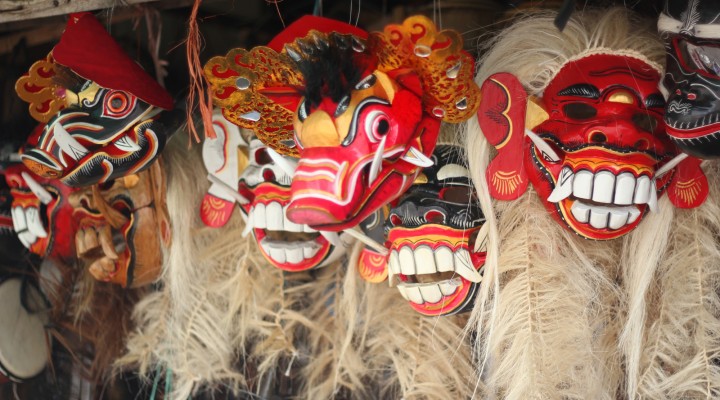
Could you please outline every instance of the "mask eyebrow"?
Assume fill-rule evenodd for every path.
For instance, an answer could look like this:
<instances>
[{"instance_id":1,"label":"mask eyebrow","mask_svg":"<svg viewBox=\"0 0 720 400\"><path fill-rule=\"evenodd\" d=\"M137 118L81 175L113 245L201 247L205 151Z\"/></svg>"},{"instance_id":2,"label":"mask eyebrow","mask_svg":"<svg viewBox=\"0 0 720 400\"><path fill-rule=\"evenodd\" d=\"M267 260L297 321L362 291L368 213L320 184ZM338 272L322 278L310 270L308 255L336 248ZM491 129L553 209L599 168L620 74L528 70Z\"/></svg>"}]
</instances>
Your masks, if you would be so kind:
<instances>
[{"instance_id":1,"label":"mask eyebrow","mask_svg":"<svg viewBox=\"0 0 720 400\"><path fill-rule=\"evenodd\" d=\"M598 88L590 84L577 84L568 87L562 90L557 94L560 96L569 96L582 97L592 99L600 99L600 92Z\"/></svg>"},{"instance_id":2,"label":"mask eyebrow","mask_svg":"<svg viewBox=\"0 0 720 400\"><path fill-rule=\"evenodd\" d=\"M646 108L660 108L665 106L665 101L663 95L659 93L655 93L650 95L644 101Z\"/></svg>"}]
</instances>

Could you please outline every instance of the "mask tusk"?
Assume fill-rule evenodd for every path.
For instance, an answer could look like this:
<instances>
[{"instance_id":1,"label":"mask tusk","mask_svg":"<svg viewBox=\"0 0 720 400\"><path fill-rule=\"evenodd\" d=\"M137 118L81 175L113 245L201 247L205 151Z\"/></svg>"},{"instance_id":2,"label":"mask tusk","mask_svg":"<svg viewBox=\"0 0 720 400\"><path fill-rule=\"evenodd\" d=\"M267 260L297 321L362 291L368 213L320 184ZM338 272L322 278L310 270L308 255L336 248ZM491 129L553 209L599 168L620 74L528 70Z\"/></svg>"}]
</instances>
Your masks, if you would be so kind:
<instances>
[{"instance_id":1,"label":"mask tusk","mask_svg":"<svg viewBox=\"0 0 720 400\"><path fill-rule=\"evenodd\" d=\"M525 128L525 133L531 140L535 145L535 146L539 148L542 153L550 158L552 162L556 162L560 161L560 158L554 150L550 147L546 141L541 138L535 133L529 129Z\"/></svg>"},{"instance_id":2,"label":"mask tusk","mask_svg":"<svg viewBox=\"0 0 720 400\"><path fill-rule=\"evenodd\" d=\"M21 175L32 192L42 203L46 205L50 203L53 199L52 195L41 185L29 174L25 172L22 172Z\"/></svg>"},{"instance_id":3,"label":"mask tusk","mask_svg":"<svg viewBox=\"0 0 720 400\"><path fill-rule=\"evenodd\" d=\"M655 174L655 180L668 172L688 157L688 154L682 153L673 158L667 163L660 168Z\"/></svg>"},{"instance_id":4,"label":"mask tusk","mask_svg":"<svg viewBox=\"0 0 720 400\"><path fill-rule=\"evenodd\" d=\"M278 153L274 149L267 147L266 149L267 153L276 165L285 172L288 176L292 177L297 167L297 162L289 160Z\"/></svg>"},{"instance_id":5,"label":"mask tusk","mask_svg":"<svg viewBox=\"0 0 720 400\"><path fill-rule=\"evenodd\" d=\"M382 163L385 146L387 136L383 136L376 151L371 163L368 180L368 186L372 185L377 178L378 174L382 171Z\"/></svg>"}]
</instances>

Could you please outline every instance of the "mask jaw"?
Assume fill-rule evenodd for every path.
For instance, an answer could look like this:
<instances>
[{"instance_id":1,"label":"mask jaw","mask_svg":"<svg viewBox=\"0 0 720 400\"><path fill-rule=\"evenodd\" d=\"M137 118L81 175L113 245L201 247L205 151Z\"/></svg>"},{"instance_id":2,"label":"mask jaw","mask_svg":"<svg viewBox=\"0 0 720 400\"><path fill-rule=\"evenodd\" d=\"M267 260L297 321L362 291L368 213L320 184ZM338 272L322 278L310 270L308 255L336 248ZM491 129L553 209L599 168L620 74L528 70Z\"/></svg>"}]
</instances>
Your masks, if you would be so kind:
<instances>
[{"instance_id":1,"label":"mask jaw","mask_svg":"<svg viewBox=\"0 0 720 400\"><path fill-rule=\"evenodd\" d=\"M294 223L286 215L291 194L290 187L291 177L288 173L294 164L294 160L287 156L283 160L286 164L284 168L279 165L269 149L254 137L250 139L248 163L239 178L238 192L249 201L241 205L241 210L245 216L247 227L253 234L262 254L270 264L277 268L290 272L298 272L323 267L332 263L344 254L348 245L343 239L345 235L342 235L338 244L330 243L324 236L307 225Z\"/></svg>"}]
</instances>

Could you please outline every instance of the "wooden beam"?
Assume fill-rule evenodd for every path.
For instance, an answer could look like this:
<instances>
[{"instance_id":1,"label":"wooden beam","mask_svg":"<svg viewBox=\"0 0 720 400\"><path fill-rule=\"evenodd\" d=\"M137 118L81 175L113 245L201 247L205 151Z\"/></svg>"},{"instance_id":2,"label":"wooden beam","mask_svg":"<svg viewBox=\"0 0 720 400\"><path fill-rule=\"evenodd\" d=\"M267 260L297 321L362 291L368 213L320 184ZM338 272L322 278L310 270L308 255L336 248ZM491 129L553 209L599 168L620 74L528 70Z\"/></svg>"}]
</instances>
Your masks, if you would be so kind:
<instances>
[{"instance_id":1,"label":"wooden beam","mask_svg":"<svg viewBox=\"0 0 720 400\"><path fill-rule=\"evenodd\" d=\"M158 0L124 0L120 1L116 0L0 0L0 23L4 23L67 14L76 12L97 10L114 7L152 2Z\"/></svg>"}]
</instances>

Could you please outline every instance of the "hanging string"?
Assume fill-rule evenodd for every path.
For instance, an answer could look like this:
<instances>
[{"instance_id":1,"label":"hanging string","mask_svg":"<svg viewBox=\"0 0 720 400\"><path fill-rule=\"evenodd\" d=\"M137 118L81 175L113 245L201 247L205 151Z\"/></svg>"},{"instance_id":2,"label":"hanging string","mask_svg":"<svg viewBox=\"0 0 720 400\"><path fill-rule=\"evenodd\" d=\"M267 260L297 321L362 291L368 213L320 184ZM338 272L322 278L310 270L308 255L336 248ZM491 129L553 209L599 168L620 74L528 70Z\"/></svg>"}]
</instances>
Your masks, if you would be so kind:
<instances>
[{"instance_id":1,"label":"hanging string","mask_svg":"<svg viewBox=\"0 0 720 400\"><path fill-rule=\"evenodd\" d=\"M152 387L149 400L155 400L158 386L159 386L159 381L161 373L161 369L159 365L156 369L155 376Z\"/></svg>"},{"instance_id":2,"label":"hanging string","mask_svg":"<svg viewBox=\"0 0 720 400\"><path fill-rule=\"evenodd\" d=\"M164 79L168 74L166 67L168 66L168 62L159 57L162 29L162 19L158 10L147 7L144 7L144 18L147 30L148 46L153 63L156 79L161 87L165 88Z\"/></svg>"},{"instance_id":3,"label":"hanging string","mask_svg":"<svg viewBox=\"0 0 720 400\"><path fill-rule=\"evenodd\" d=\"M315 0L315 2L313 10L313 15L316 16L322 16L322 0Z\"/></svg>"},{"instance_id":4,"label":"hanging string","mask_svg":"<svg viewBox=\"0 0 720 400\"><path fill-rule=\"evenodd\" d=\"M215 138L215 133L212 127L212 99L210 94L207 90L207 86L200 59L200 52L203 45L203 39L199 29L197 17L202 0L195 0L188 23L188 36L186 42L186 50L187 63L189 68L190 84L187 102L186 116L187 118L188 130L194 140L199 144L200 140L193 117L193 112L196 107L196 102L198 102L197 107L199 109L204 130L205 137L210 138Z\"/></svg>"},{"instance_id":5,"label":"hanging string","mask_svg":"<svg viewBox=\"0 0 720 400\"><path fill-rule=\"evenodd\" d=\"M165 390L164 394L167 399L169 393L171 393L172 387L172 380L173 376L172 374L172 370L168 368L166 371L165 384Z\"/></svg>"},{"instance_id":6,"label":"hanging string","mask_svg":"<svg viewBox=\"0 0 720 400\"><path fill-rule=\"evenodd\" d=\"M356 19L354 24L357 28L359 21L360 15L362 7L362 0L358 0L358 7Z\"/></svg>"},{"instance_id":7,"label":"hanging string","mask_svg":"<svg viewBox=\"0 0 720 400\"><path fill-rule=\"evenodd\" d=\"M278 3L283 0L266 0L266 2L270 3L274 3L276 10L278 16L284 28L286 27L285 23L279 8L279 4Z\"/></svg>"}]
</instances>

